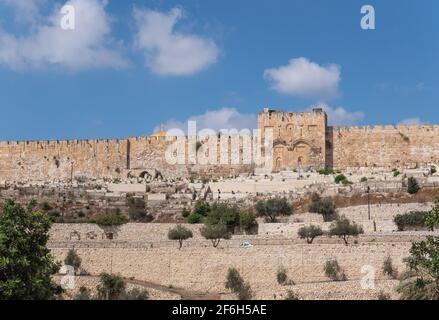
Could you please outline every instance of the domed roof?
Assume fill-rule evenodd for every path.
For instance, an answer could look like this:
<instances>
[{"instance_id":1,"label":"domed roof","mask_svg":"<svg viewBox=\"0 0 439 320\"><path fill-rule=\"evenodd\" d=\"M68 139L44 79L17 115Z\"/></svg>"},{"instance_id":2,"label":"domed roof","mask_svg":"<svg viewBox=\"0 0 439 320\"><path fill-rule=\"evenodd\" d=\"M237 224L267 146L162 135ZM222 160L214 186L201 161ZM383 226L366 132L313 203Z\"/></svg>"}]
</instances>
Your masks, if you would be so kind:
<instances>
[{"instance_id":1,"label":"domed roof","mask_svg":"<svg viewBox=\"0 0 439 320\"><path fill-rule=\"evenodd\" d=\"M151 137L166 137L167 133L166 131L162 130L158 131L157 131L152 134L151 133Z\"/></svg>"}]
</instances>

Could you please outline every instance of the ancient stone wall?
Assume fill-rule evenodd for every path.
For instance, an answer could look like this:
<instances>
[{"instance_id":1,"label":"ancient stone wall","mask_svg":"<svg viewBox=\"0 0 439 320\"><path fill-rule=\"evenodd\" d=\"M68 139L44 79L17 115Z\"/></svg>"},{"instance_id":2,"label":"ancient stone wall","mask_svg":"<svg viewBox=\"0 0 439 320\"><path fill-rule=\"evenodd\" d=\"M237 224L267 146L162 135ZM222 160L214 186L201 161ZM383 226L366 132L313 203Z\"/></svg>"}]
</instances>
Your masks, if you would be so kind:
<instances>
[{"instance_id":1,"label":"ancient stone wall","mask_svg":"<svg viewBox=\"0 0 439 320\"><path fill-rule=\"evenodd\" d=\"M342 169L348 167L386 167L393 168L422 166L439 162L439 125L433 126L388 126L337 128L333 128L331 139L333 167Z\"/></svg>"},{"instance_id":2,"label":"ancient stone wall","mask_svg":"<svg viewBox=\"0 0 439 320\"><path fill-rule=\"evenodd\" d=\"M80 177L98 178L119 176L122 170L126 167L127 157L127 140L98 140L64 141L33 141L11 142L0 142L0 181L66 181Z\"/></svg>"},{"instance_id":3,"label":"ancient stone wall","mask_svg":"<svg viewBox=\"0 0 439 320\"><path fill-rule=\"evenodd\" d=\"M265 109L264 112L259 113L258 120L258 127L261 131L263 138L267 130L272 130L274 142L273 149L273 158L275 170L282 170L288 168L309 167L320 168L325 166L326 144L326 140L327 114L321 109L315 109L311 112L282 112Z\"/></svg>"},{"instance_id":4,"label":"ancient stone wall","mask_svg":"<svg viewBox=\"0 0 439 320\"><path fill-rule=\"evenodd\" d=\"M255 169L254 162L245 162L244 157L253 151L245 147L241 136L238 141L231 136L223 136L213 141L219 151L221 146L225 148L226 154L218 152L215 161L210 161L204 164L199 161L199 154L211 155L201 140L201 152L195 151L195 162L191 156L190 150L195 149L195 143L183 142L184 159L182 163L170 163L164 155L169 146L177 141L177 137L151 136L118 140L27 141L17 142L0 142L0 182L68 181L85 177L91 179L121 179L151 171L160 170L166 177L213 176L227 176L232 174L249 173ZM273 129L273 152L271 160L275 171L302 167L319 169L325 167L344 169L350 167L411 167L428 165L439 162L439 125L431 126L388 126L337 128L327 127L327 114L322 109L315 109L311 112L294 113L265 110L259 114L258 125L264 137L266 129Z\"/></svg>"},{"instance_id":5,"label":"ancient stone wall","mask_svg":"<svg viewBox=\"0 0 439 320\"><path fill-rule=\"evenodd\" d=\"M225 160L220 160L220 155L218 151L218 161L204 165L197 160L193 164L189 161L187 141L185 145L185 158L183 164L168 163L165 156L166 149L177 140L174 136L168 140L164 137L143 137L118 140L27 141L13 142L0 142L0 182L36 182L73 181L84 178L93 179L124 179L131 175L137 176L145 172L149 174L157 169L167 178L209 175L214 176L225 176L251 171L253 167L243 161L243 147L239 149L239 162L234 164L232 154L235 143L232 138L227 137L222 141L217 139L218 146L225 141L227 145Z\"/></svg>"}]
</instances>

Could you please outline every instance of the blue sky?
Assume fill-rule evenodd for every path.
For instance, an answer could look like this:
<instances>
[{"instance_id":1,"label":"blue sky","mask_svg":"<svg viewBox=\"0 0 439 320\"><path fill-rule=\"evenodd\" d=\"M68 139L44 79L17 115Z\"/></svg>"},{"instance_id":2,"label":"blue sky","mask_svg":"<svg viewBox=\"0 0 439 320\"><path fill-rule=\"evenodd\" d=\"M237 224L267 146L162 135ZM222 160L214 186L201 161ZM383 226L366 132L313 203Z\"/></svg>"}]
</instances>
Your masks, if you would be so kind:
<instances>
[{"instance_id":1,"label":"blue sky","mask_svg":"<svg viewBox=\"0 0 439 320\"><path fill-rule=\"evenodd\" d=\"M304 111L318 104L326 108L334 125L439 123L438 101L439 97L439 2L435 0L389 0L385 1L327 0L288 1L212 0L168 1L71 0L66 3L75 7L75 30L62 30L57 22L63 16L58 11L67 1L33 0L0 0L0 106L2 113L0 140L72 139L77 138L115 138L149 134L161 124L180 126L189 118L198 119L201 126L248 126L255 122L255 114L265 106L290 111ZM366 4L374 5L376 13L376 30L361 30L361 7Z\"/></svg>"}]
</instances>

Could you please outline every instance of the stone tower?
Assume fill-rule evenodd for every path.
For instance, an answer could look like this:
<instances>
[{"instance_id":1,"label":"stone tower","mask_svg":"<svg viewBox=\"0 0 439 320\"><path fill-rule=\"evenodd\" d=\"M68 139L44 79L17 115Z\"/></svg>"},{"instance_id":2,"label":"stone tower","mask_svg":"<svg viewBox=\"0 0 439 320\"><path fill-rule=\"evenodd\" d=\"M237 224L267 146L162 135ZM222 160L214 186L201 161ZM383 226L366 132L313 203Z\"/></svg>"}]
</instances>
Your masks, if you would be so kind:
<instances>
[{"instance_id":1,"label":"stone tower","mask_svg":"<svg viewBox=\"0 0 439 320\"><path fill-rule=\"evenodd\" d=\"M320 108L316 108L309 112L285 112L272 110L264 107L264 111L259 113L258 118L258 127L264 137L265 130L271 128L273 131L273 138L274 142L273 147L273 165L274 171L301 168L312 168L317 169L326 167L326 148L327 114Z\"/></svg>"}]
</instances>

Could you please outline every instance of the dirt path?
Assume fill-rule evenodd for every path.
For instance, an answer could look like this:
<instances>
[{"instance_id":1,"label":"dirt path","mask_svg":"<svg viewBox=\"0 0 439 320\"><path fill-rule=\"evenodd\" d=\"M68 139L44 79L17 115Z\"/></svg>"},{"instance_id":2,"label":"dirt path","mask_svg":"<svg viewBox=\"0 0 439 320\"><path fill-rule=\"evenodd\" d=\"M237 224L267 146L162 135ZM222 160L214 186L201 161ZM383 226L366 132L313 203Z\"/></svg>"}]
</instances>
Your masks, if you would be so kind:
<instances>
[{"instance_id":1,"label":"dirt path","mask_svg":"<svg viewBox=\"0 0 439 320\"><path fill-rule=\"evenodd\" d=\"M130 284L144 286L142 287L154 289L160 291L179 295L182 300L221 300L221 295L218 293L210 293L202 292L187 290L183 288L165 286L152 282L133 279L123 278L125 282ZM99 276L93 275L83 276L86 277L99 278Z\"/></svg>"}]
</instances>

